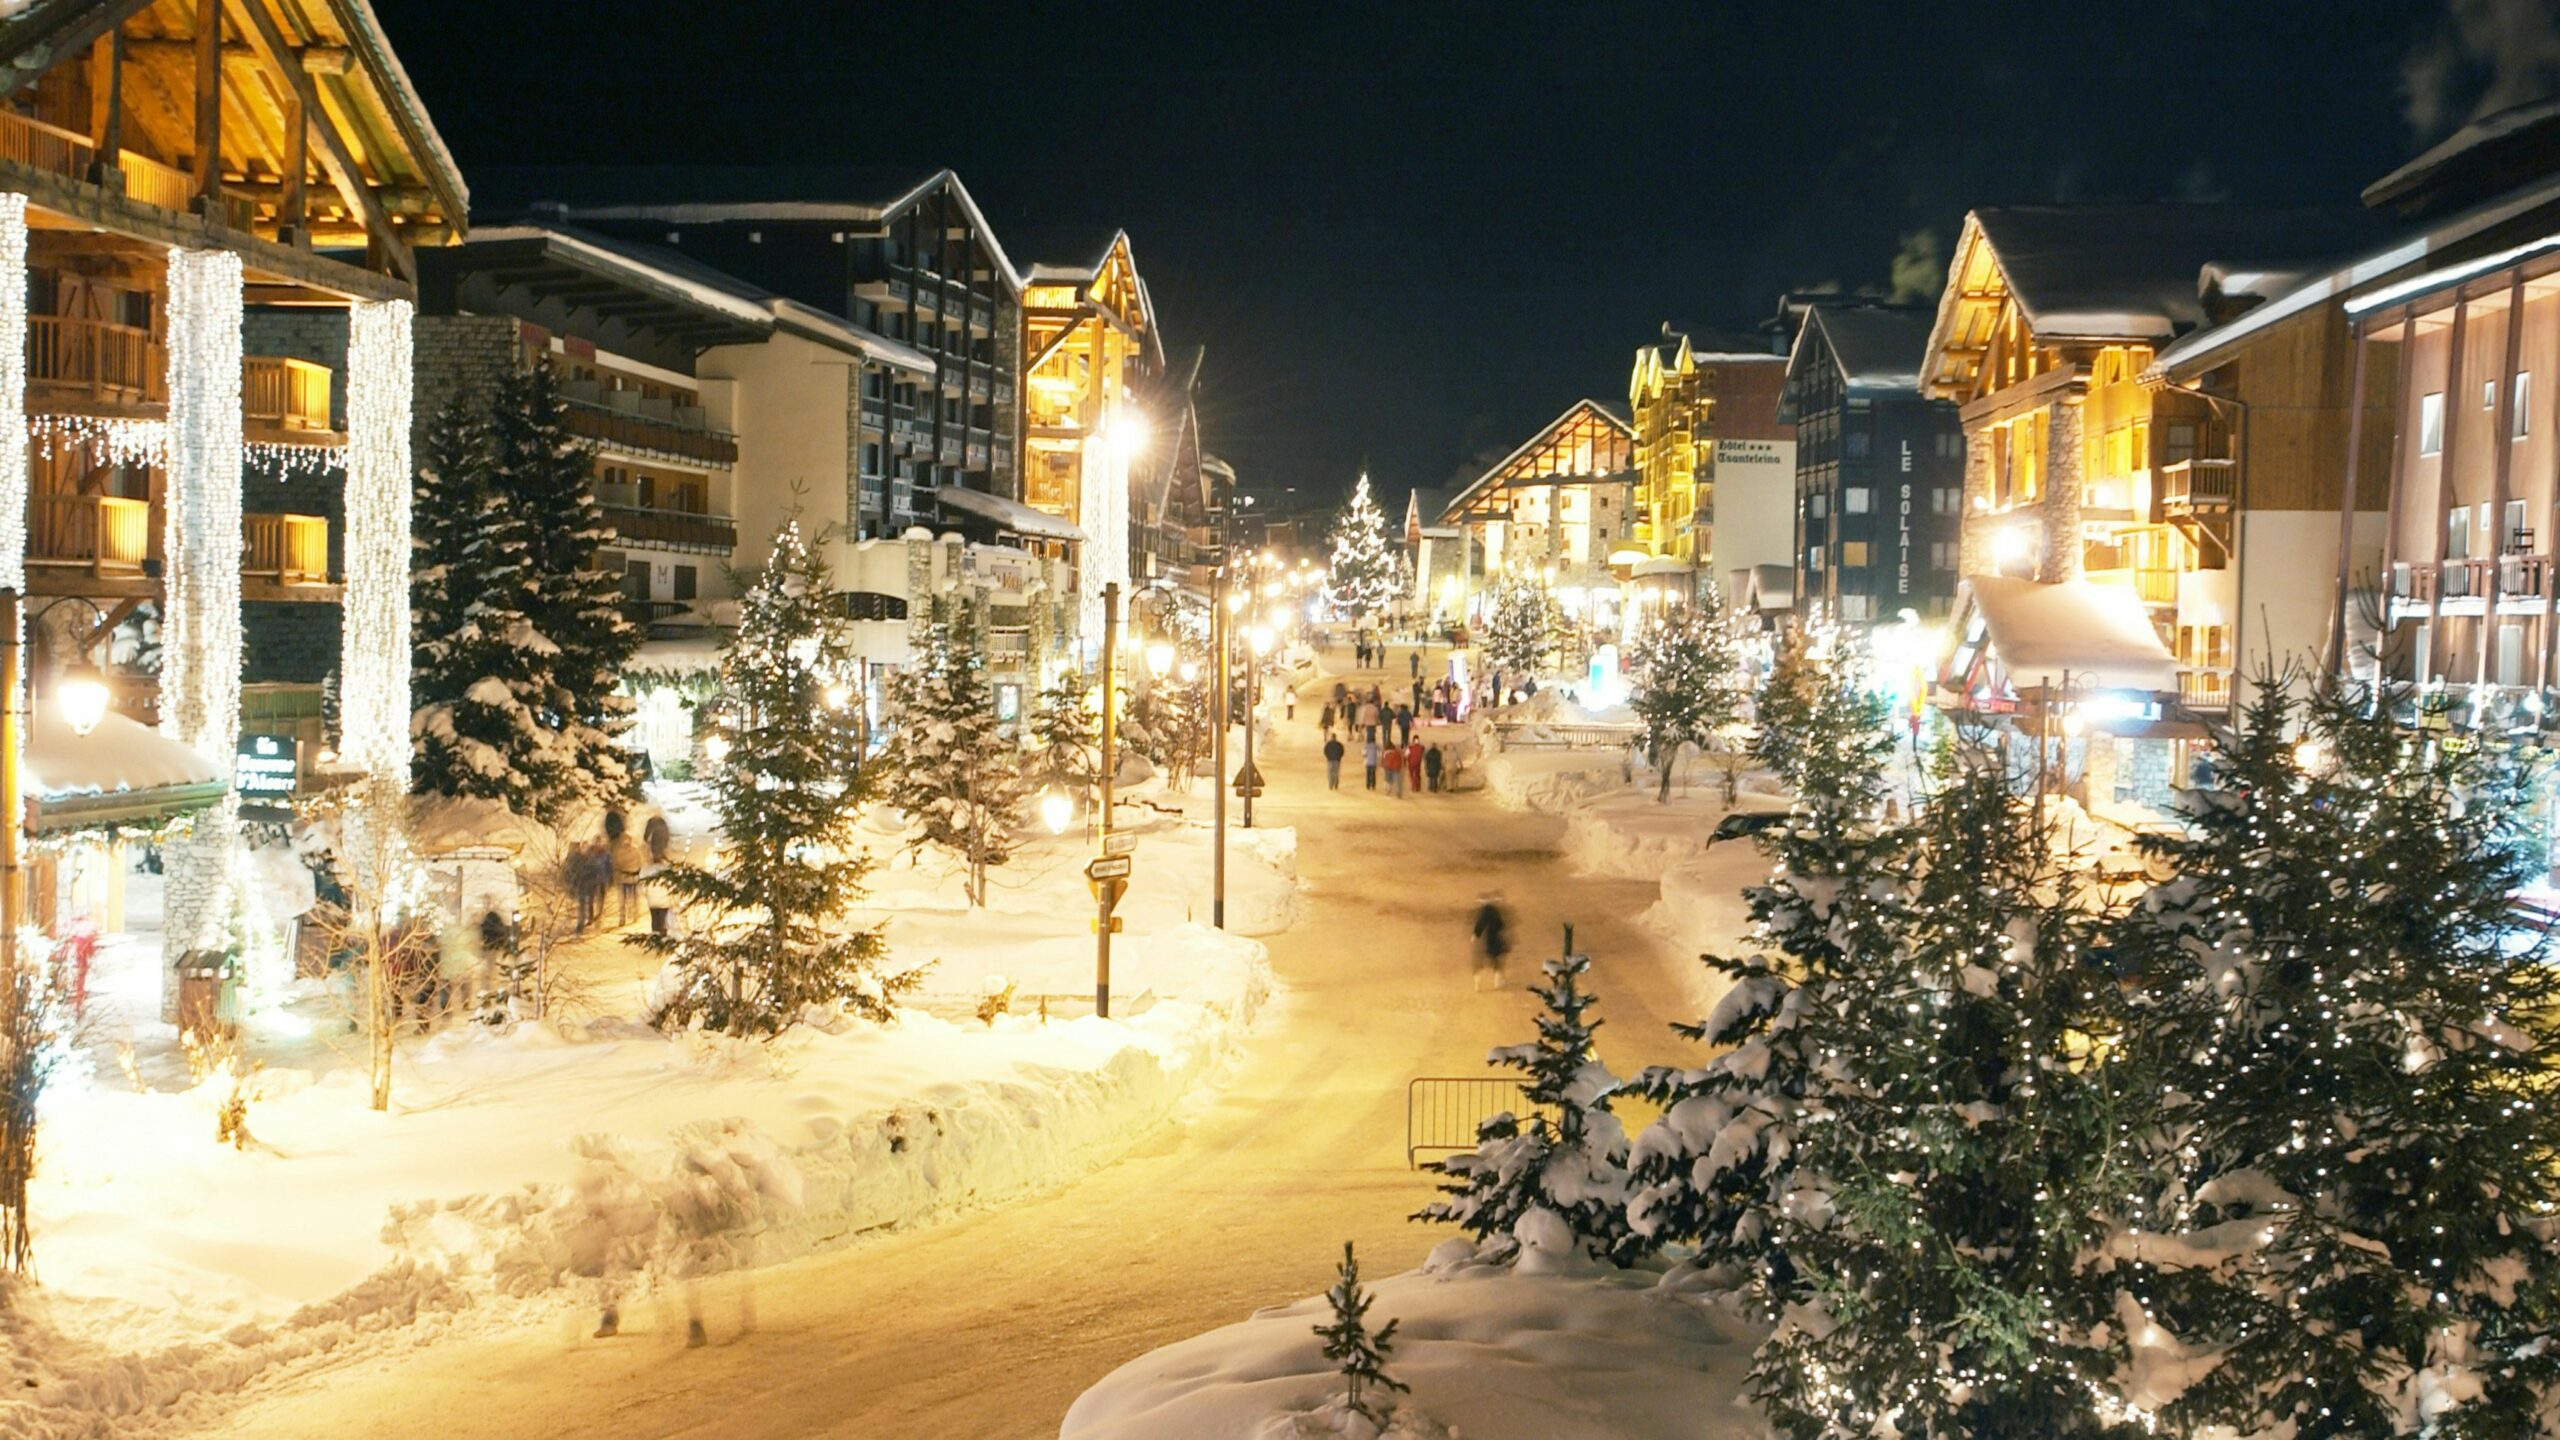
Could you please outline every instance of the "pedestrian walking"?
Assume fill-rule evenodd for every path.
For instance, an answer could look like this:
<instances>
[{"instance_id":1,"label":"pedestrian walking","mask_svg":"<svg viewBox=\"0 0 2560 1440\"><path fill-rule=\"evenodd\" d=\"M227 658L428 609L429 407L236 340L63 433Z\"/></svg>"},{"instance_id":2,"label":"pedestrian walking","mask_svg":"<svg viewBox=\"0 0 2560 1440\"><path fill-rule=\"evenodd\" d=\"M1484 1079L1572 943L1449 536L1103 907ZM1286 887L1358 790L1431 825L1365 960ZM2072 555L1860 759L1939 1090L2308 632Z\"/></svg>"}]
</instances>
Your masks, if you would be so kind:
<instances>
[{"instance_id":1,"label":"pedestrian walking","mask_svg":"<svg viewBox=\"0 0 2560 1440\"><path fill-rule=\"evenodd\" d=\"M1427 747L1422 758L1422 767L1428 790L1433 794L1441 791L1445 762L1440 746L1436 743Z\"/></svg>"},{"instance_id":2,"label":"pedestrian walking","mask_svg":"<svg viewBox=\"0 0 2560 1440\"><path fill-rule=\"evenodd\" d=\"M1346 707L1350 692L1344 682L1336 681L1332 693L1333 706L1336 711L1345 715L1347 724L1348 711Z\"/></svg>"},{"instance_id":3,"label":"pedestrian walking","mask_svg":"<svg viewBox=\"0 0 2560 1440\"><path fill-rule=\"evenodd\" d=\"M1374 699L1362 702L1359 714L1359 721L1364 733L1364 739L1373 743L1377 741L1380 722L1379 708Z\"/></svg>"},{"instance_id":4,"label":"pedestrian walking","mask_svg":"<svg viewBox=\"0 0 2560 1440\"><path fill-rule=\"evenodd\" d=\"M1374 792L1377 788L1380 758L1380 748L1373 730L1370 736L1365 742L1363 751L1365 774L1365 788Z\"/></svg>"},{"instance_id":5,"label":"pedestrian walking","mask_svg":"<svg viewBox=\"0 0 2560 1440\"><path fill-rule=\"evenodd\" d=\"M1321 732L1327 737L1331 738L1336 712L1335 705L1328 704L1323 707L1319 719Z\"/></svg>"},{"instance_id":6,"label":"pedestrian walking","mask_svg":"<svg viewBox=\"0 0 2560 1440\"><path fill-rule=\"evenodd\" d=\"M1475 917L1472 929L1477 958L1476 985L1479 990L1485 988L1489 980L1492 988L1501 989L1503 964L1510 947L1507 918L1500 906L1498 893L1487 893Z\"/></svg>"},{"instance_id":7,"label":"pedestrian walking","mask_svg":"<svg viewBox=\"0 0 2560 1440\"><path fill-rule=\"evenodd\" d=\"M1421 665L1421 657L1419 651L1413 651L1408 654L1410 676L1418 681Z\"/></svg>"},{"instance_id":8,"label":"pedestrian walking","mask_svg":"<svg viewBox=\"0 0 2560 1440\"><path fill-rule=\"evenodd\" d=\"M1396 742L1400 747L1410 742L1413 723L1413 711L1410 706L1398 705L1395 716L1398 735Z\"/></svg>"},{"instance_id":9,"label":"pedestrian walking","mask_svg":"<svg viewBox=\"0 0 2560 1440\"><path fill-rule=\"evenodd\" d=\"M1341 740L1333 736L1328 728L1323 753L1326 764L1328 789L1338 791L1340 787L1340 770L1346 751Z\"/></svg>"},{"instance_id":10,"label":"pedestrian walking","mask_svg":"<svg viewBox=\"0 0 2560 1440\"><path fill-rule=\"evenodd\" d=\"M1284 693L1284 719L1294 719L1295 693L1294 686L1290 686Z\"/></svg>"},{"instance_id":11,"label":"pedestrian walking","mask_svg":"<svg viewBox=\"0 0 2560 1440\"><path fill-rule=\"evenodd\" d=\"M1388 791L1392 798L1402 800L1406 791L1406 775L1402 749L1391 746L1386 749L1384 756L1384 770Z\"/></svg>"},{"instance_id":12,"label":"pedestrian walking","mask_svg":"<svg viewBox=\"0 0 2560 1440\"><path fill-rule=\"evenodd\" d=\"M1405 748L1403 757L1407 783L1412 792L1417 795L1423 793L1425 773L1424 748L1420 742L1409 742Z\"/></svg>"}]
</instances>

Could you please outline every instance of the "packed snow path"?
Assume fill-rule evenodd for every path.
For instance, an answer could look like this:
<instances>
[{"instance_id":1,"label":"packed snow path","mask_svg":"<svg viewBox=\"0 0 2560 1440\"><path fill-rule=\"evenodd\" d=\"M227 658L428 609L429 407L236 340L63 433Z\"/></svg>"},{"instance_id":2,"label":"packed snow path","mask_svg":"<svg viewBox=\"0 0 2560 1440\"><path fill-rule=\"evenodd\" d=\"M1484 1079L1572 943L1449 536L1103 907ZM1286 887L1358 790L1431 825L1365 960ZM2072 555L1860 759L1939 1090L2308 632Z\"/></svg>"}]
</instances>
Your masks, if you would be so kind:
<instances>
[{"instance_id":1,"label":"packed snow path","mask_svg":"<svg viewBox=\"0 0 2560 1440\"><path fill-rule=\"evenodd\" d=\"M1053 1437L1068 1403L1107 1371L1142 1352L1322 1289L1347 1238L1381 1275L1415 1264L1445 1234L1404 1218L1432 1194L1431 1178L1404 1163L1406 1081L1418 1075L1483 1075L1487 1047L1531 1039L1531 1003L1519 986L1571 921L1594 961L1603 1057L1622 1072L1687 1053L1664 1026L1693 1015L1694 957L1670 954L1633 921L1656 897L1652 883L1575 878L1557 856L1558 818L1504 812L1482 793L1394 798L1362 791L1356 746L1339 795L1324 791L1314 688L1258 756L1269 784L1256 821L1298 827L1308 917L1268 943L1283 990L1227 1087L1127 1158L1045 1195L911 1234L885 1234L786 1265L706 1282L696 1299L709 1343L688 1350L686 1298L669 1292L635 1302L617 1340L590 1340L593 1313L343 1361L260 1392L206 1433L280 1440L643 1437ZM1468 925L1481 891L1501 889L1517 941L1509 989L1480 993L1471 987ZM1405 646L1392 646L1388 684L1406 683Z\"/></svg>"}]
</instances>

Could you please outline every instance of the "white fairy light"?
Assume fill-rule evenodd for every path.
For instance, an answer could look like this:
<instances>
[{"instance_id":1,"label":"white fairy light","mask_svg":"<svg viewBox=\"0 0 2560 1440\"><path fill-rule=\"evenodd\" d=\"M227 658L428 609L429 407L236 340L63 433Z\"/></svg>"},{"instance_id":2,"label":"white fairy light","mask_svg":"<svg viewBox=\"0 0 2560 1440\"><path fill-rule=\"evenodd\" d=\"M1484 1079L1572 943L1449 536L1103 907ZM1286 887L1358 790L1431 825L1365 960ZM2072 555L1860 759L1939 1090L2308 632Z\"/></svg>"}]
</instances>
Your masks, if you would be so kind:
<instances>
[{"instance_id":1,"label":"white fairy light","mask_svg":"<svg viewBox=\"0 0 2560 1440\"><path fill-rule=\"evenodd\" d=\"M0 194L0 437L22 434L26 421L25 408L28 317L26 302L28 290L26 200L23 194ZM24 591L29 481L27 448L24 444L0 445L0 585Z\"/></svg>"},{"instance_id":2,"label":"white fairy light","mask_svg":"<svg viewBox=\"0 0 2560 1440\"><path fill-rule=\"evenodd\" d=\"M411 619L409 605L411 538L412 307L407 301L359 302L350 308L345 507L346 522L340 687L340 755L349 765L405 790L410 764Z\"/></svg>"},{"instance_id":3,"label":"white fairy light","mask_svg":"<svg viewBox=\"0 0 2560 1440\"><path fill-rule=\"evenodd\" d=\"M242 554L242 263L235 253L173 249L169 252L167 313L168 399L162 624L161 731L227 771L236 745L242 657L240 573ZM231 872L234 800L228 798L184 840L168 847L169 877L164 904L164 955L171 963L218 939ZM174 995L164 991L163 1015L170 1013Z\"/></svg>"},{"instance_id":4,"label":"white fairy light","mask_svg":"<svg viewBox=\"0 0 2560 1440\"><path fill-rule=\"evenodd\" d=\"M277 442L248 442L243 447L246 462L279 481L295 474L322 474L338 469L346 462L343 453L336 446Z\"/></svg>"},{"instance_id":5,"label":"white fairy light","mask_svg":"<svg viewBox=\"0 0 2560 1440\"><path fill-rule=\"evenodd\" d=\"M83 454L95 464L158 467L164 463L167 429L163 421L74 415L40 415L25 421L26 432L37 453L48 459L58 455Z\"/></svg>"}]
</instances>

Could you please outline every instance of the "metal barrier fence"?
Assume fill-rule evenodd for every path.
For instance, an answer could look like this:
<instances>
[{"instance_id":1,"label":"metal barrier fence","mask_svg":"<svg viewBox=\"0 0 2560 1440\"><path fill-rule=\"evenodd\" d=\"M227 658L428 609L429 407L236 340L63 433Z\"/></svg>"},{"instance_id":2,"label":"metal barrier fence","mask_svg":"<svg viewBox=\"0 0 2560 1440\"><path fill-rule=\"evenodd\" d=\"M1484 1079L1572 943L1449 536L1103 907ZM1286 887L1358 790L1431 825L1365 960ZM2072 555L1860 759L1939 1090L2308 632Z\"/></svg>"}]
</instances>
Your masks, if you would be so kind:
<instances>
[{"instance_id":1,"label":"metal barrier fence","mask_svg":"<svg viewBox=\"0 0 2560 1440\"><path fill-rule=\"evenodd\" d=\"M1481 1121L1505 1110L1523 1120L1543 1108L1527 1102L1519 1080L1501 1077L1418 1077L1408 1082L1408 1167L1415 1167L1422 1152L1452 1153L1472 1149L1477 1144L1477 1128Z\"/></svg>"}]
</instances>

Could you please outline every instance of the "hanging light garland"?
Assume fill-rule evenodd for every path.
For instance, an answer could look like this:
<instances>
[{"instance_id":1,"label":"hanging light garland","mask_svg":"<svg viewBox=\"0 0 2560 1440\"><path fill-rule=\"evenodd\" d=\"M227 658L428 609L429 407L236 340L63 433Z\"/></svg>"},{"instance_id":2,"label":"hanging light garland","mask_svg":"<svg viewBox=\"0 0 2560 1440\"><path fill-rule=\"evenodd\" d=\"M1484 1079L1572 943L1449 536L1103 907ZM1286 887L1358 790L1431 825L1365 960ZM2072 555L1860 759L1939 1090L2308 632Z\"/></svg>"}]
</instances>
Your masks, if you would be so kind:
<instances>
[{"instance_id":1,"label":"hanging light garland","mask_svg":"<svg viewBox=\"0 0 2560 1440\"><path fill-rule=\"evenodd\" d=\"M242 447L245 464L256 468L271 478L280 482L295 475L319 475L338 469L347 463L343 452L337 446L276 442L247 442Z\"/></svg>"},{"instance_id":2,"label":"hanging light garland","mask_svg":"<svg viewBox=\"0 0 2560 1440\"><path fill-rule=\"evenodd\" d=\"M162 699L162 731L226 767L236 744L241 657L240 604L242 429L241 382L242 268L239 256L225 252L171 249L168 276L168 401Z\"/></svg>"},{"instance_id":3,"label":"hanging light garland","mask_svg":"<svg viewBox=\"0 0 2560 1440\"><path fill-rule=\"evenodd\" d=\"M27 331L28 250L27 199L23 194L0 194L0 435L18 434L25 421ZM0 445L0 585L24 590L24 560L27 547L26 517L29 491L28 456L24 445Z\"/></svg>"},{"instance_id":4,"label":"hanging light garland","mask_svg":"<svg viewBox=\"0 0 2560 1440\"><path fill-rule=\"evenodd\" d=\"M404 789L412 755L409 737L411 642L408 583L411 554L412 307L404 300L353 304L350 313L345 505L346 525L340 687L340 753L348 765Z\"/></svg>"},{"instance_id":5,"label":"hanging light garland","mask_svg":"<svg viewBox=\"0 0 2560 1440\"><path fill-rule=\"evenodd\" d=\"M78 454L97 465L162 467L166 463L168 426L159 420L66 414L48 414L26 417L23 425L36 454L46 459ZM254 468L277 482L298 474L321 475L344 465L340 449L330 445L261 441L241 444L244 468Z\"/></svg>"}]
</instances>

